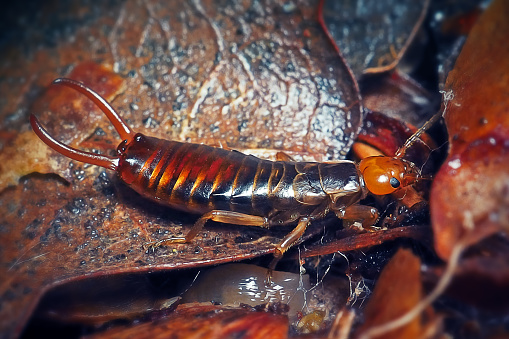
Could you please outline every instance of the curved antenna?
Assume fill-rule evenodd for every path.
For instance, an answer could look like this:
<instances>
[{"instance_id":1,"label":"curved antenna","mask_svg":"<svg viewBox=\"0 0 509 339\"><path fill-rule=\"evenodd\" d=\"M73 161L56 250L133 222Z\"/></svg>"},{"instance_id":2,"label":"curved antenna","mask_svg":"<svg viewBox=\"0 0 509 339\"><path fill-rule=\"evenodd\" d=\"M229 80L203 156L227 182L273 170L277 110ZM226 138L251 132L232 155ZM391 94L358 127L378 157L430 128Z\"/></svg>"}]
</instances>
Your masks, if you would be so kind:
<instances>
[{"instance_id":1,"label":"curved antenna","mask_svg":"<svg viewBox=\"0 0 509 339\"><path fill-rule=\"evenodd\" d=\"M442 102L443 108L436 113L420 128L411 136L407 139L403 146L398 149L395 155L396 158L400 158L404 156L406 151L414 142L418 140L420 136L434 124L438 119L446 114L448 107L449 102L454 99L454 93L451 89L450 91L439 91L442 95Z\"/></svg>"},{"instance_id":2,"label":"curved antenna","mask_svg":"<svg viewBox=\"0 0 509 339\"><path fill-rule=\"evenodd\" d=\"M54 80L52 84L64 85L73 89L79 92L84 95L95 103L104 113L108 118L115 128L120 136L124 140L130 140L135 134L109 103L97 93L88 87L81 83L71 79L65 78L59 78Z\"/></svg>"},{"instance_id":3,"label":"curved antenna","mask_svg":"<svg viewBox=\"0 0 509 339\"><path fill-rule=\"evenodd\" d=\"M404 156L406 152L406 150L418 140L419 140L420 136L427 130L442 116L442 112L440 111L436 113L429 119L429 120L412 135L407 139L403 145L399 148L395 154L395 158L400 158Z\"/></svg>"},{"instance_id":4,"label":"curved antenna","mask_svg":"<svg viewBox=\"0 0 509 339\"><path fill-rule=\"evenodd\" d=\"M30 123L34 131L41 140L56 151L72 159L82 162L100 166L106 168L113 170L117 170L118 166L119 158L96 154L89 152L79 150L66 145L53 138L44 128L34 114L30 114Z\"/></svg>"}]
</instances>

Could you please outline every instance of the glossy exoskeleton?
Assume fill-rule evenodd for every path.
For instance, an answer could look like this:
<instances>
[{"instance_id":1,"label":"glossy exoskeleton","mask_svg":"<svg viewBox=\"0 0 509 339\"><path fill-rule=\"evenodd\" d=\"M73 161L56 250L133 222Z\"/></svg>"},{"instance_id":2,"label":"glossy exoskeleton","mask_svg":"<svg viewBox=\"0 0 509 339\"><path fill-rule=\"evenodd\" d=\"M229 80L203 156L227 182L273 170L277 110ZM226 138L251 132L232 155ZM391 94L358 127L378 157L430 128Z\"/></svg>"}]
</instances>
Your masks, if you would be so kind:
<instances>
[{"instance_id":1,"label":"glossy exoskeleton","mask_svg":"<svg viewBox=\"0 0 509 339\"><path fill-rule=\"evenodd\" d=\"M174 208L201 215L185 237L174 237L147 244L152 250L163 244L191 242L208 220L231 224L265 227L296 224L295 228L276 245L275 254L276 260L302 236L310 222L323 217L331 211L339 218L360 221L364 227L371 227L379 216L375 208L358 204L368 193L385 196L419 180L421 174L414 164L399 157L376 156L366 158L357 163L346 160L325 163L292 161L289 156L279 152L277 161L265 160L239 152L200 144L186 143L160 139L133 132L113 108L98 94L84 85L71 79L59 78L52 83L68 86L85 95L102 109L123 140L118 147L117 156L111 157L78 150L61 143L48 134L33 114L29 119L36 134L49 146L58 152L72 159L114 170L121 180L143 196Z\"/></svg>"}]
</instances>

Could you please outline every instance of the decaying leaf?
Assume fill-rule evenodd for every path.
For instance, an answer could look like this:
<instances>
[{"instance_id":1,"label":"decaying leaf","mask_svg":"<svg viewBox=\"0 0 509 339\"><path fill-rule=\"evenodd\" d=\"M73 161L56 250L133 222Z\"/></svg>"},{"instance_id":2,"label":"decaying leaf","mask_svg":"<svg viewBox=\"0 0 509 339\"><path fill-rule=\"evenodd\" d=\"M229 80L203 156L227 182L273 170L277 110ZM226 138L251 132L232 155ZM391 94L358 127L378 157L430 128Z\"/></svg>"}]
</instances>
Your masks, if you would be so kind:
<instances>
[{"instance_id":1,"label":"decaying leaf","mask_svg":"<svg viewBox=\"0 0 509 339\"><path fill-rule=\"evenodd\" d=\"M95 334L99 337L188 336L285 337L290 333L287 313L267 304L265 313L258 309L205 304L176 305L174 296L177 290L169 289L160 294L151 289L152 279L177 281L187 291L196 273L195 268L257 257L274 251L274 244L292 228L264 229L209 223L190 245L170 245L149 254L142 249L145 242L186 233L196 217L159 206L129 190L113 173L67 159L46 147L29 129L28 113L35 113L53 136L74 147L113 156L120 139L106 118L89 100L72 90L49 85L54 78L65 76L82 81L106 97L134 130L157 137L271 154L281 149L298 159L329 161L345 157L365 121L359 140L392 154L413 130L371 113L364 115L358 84L320 27L316 1L176 1L58 1L38 2L28 16L6 22L15 27L0 44L0 242L0 337L18 337L42 296L42 302L33 320L50 318L66 324L76 321L81 329L135 320L126 326ZM408 191L397 197L368 197L363 203L378 207L383 217L378 225L385 229L362 233L354 227L342 228L336 217L313 223L301 241L313 240L297 247L278 264L295 272L301 283L304 270L312 277L312 288L303 284L306 306L290 315L301 319L293 330L325 332L332 325L330 336L345 336L365 320L357 334L361 336L408 311L422 300L420 269L427 266L428 284L433 285L443 276L452 276L452 268L445 273L427 244L431 231L427 224L426 189L423 195L407 205ZM508 109L496 99L505 96L507 59L500 33L493 29L481 37L459 63L448 84L456 99L448 102L447 121L452 143L450 159L435 184L435 237L439 254L447 260L450 247L459 241L473 242L502 228L507 217L507 125L500 112ZM400 16L395 4L369 23L390 22L390 28L381 36L372 24L360 41L339 41L342 51L368 45L368 54L350 61L359 74L388 70L396 65L422 21L426 0ZM505 268L507 245L499 254L491 242L469 249L453 283L447 295L492 311L506 312L506 306L491 302L505 289L508 275L496 270ZM423 118L417 111L433 101L422 87L403 87L395 72L363 79L383 79L372 93L396 100L388 94L396 88L400 102L391 101L388 106L407 113L406 123ZM410 337L436 333L441 319L428 309L404 326L392 331L390 337ZM407 153L420 166L430 163L430 148L418 142ZM422 263L407 250L399 251L378 279L379 271L402 243L421 253ZM476 55L493 37L496 48L489 57ZM207 281L199 287L209 293L224 291ZM365 311L361 301L374 286L375 292ZM490 288L474 296L471 288ZM360 2L376 8L383 2ZM231 279L221 273L210 280ZM494 65L479 67L489 58ZM346 9L340 13L355 20ZM259 281L266 270L259 267ZM473 203L477 209L464 208Z\"/></svg>"},{"instance_id":2,"label":"decaying leaf","mask_svg":"<svg viewBox=\"0 0 509 339\"><path fill-rule=\"evenodd\" d=\"M429 2L428 0L414 1L400 0L380 1L374 0L352 1L323 1L323 18L328 30L357 77L359 77L364 73L376 73L394 69L419 29L424 19Z\"/></svg>"},{"instance_id":3,"label":"decaying leaf","mask_svg":"<svg viewBox=\"0 0 509 339\"><path fill-rule=\"evenodd\" d=\"M133 129L151 136L238 148L284 149L323 160L343 158L358 132L362 121L361 106L356 81L319 26L314 1L246 3L132 1L88 4L73 3L69 11L63 10L59 1L39 5L45 21L53 23L38 29L55 38L46 42L28 20L26 35L33 44L16 48L16 40L3 54L0 83L5 100L0 107L2 160L0 176L4 188L0 196L0 255L0 330L6 337L19 335L42 294L56 285L82 278L132 271L144 272L240 260L273 252L275 244L289 229L270 232L258 228L208 225L192 244L162 248L151 254L143 251L143 244L159 238L186 233L193 216L169 210L144 199L121 184L113 173L72 161L45 148L28 129L28 113L36 113L52 135L71 146L112 155L120 141L109 122L86 98L71 90L49 84L54 78L68 76L81 80L106 97ZM73 22L72 27L60 34L58 23Z\"/></svg>"}]
</instances>

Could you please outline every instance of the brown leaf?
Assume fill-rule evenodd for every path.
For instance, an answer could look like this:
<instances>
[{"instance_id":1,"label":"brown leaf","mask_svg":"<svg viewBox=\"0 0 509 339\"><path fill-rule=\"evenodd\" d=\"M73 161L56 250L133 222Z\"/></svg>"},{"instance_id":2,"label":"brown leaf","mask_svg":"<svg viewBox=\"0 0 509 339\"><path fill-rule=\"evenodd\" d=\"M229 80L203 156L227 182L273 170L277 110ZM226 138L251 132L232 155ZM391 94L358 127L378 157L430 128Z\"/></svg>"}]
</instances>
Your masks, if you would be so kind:
<instances>
[{"instance_id":1,"label":"brown leaf","mask_svg":"<svg viewBox=\"0 0 509 339\"><path fill-rule=\"evenodd\" d=\"M503 0L493 2L481 17L472 31L457 61L454 69L448 76L446 87L454 96L447 104L445 119L449 133L450 151L447 159L434 180L431 196L431 205L432 221L435 237L435 248L440 257L447 260L454 246L461 242L465 245L472 244L495 232L509 227L509 149L508 145L509 127L509 92L509 77L505 76L509 71L509 46L507 42L509 27L505 14L509 12L509 4Z\"/></svg>"},{"instance_id":2,"label":"brown leaf","mask_svg":"<svg viewBox=\"0 0 509 339\"><path fill-rule=\"evenodd\" d=\"M261 5L243 3L130 1L119 3L72 4L69 12L60 10L63 4L57 1L41 4L41 18L48 27L36 21L24 22L29 43L11 46L6 53L1 53L0 88L6 99L0 110L2 125L1 137L13 141L3 144L1 177L4 185L14 184L22 175L20 183L3 190L0 196L0 283L0 331L8 337L17 336L43 293L50 288L77 279L124 272L142 272L222 263L271 253L276 243L289 229L270 231L249 227L207 225L191 244L161 248L154 254L145 253L142 244L159 238L186 233L194 220L191 216L164 208L140 197L118 182L113 173L71 161L45 148L28 130L28 114L33 110L56 138L77 147L112 154L120 140L105 117L86 98L56 85L40 96L42 90L56 77L71 76L84 81L109 99L134 130L157 137L215 144L218 140L226 146L283 149L315 156L316 160L337 159L346 154L362 122L360 98L355 80L316 22L315 2L303 0L289 6L284 2L267 1ZM42 40L38 28L54 39ZM11 120L7 119L14 110L17 114Z\"/></svg>"},{"instance_id":3,"label":"brown leaf","mask_svg":"<svg viewBox=\"0 0 509 339\"><path fill-rule=\"evenodd\" d=\"M481 9L477 7L465 13L465 12L460 13L446 19L441 26L441 31L446 35L450 36L467 35L475 24L479 17L482 13Z\"/></svg>"},{"instance_id":4,"label":"brown leaf","mask_svg":"<svg viewBox=\"0 0 509 339\"><path fill-rule=\"evenodd\" d=\"M357 77L359 77L364 73L375 73L384 72L395 67L420 28L425 16L429 1L425 0L417 1L400 0L380 1L335 1L325 1L323 12L323 18L327 29L343 54Z\"/></svg>"}]
</instances>

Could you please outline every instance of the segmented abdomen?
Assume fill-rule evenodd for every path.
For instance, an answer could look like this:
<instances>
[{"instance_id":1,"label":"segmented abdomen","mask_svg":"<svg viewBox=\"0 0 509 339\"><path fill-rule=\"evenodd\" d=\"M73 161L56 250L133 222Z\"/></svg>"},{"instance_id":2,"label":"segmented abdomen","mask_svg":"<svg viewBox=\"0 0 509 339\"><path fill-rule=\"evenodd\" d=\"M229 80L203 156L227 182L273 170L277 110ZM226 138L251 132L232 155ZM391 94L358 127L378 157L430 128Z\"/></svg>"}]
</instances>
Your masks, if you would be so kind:
<instances>
[{"instance_id":1,"label":"segmented abdomen","mask_svg":"<svg viewBox=\"0 0 509 339\"><path fill-rule=\"evenodd\" d=\"M292 182L296 175L295 166L289 163L267 161L238 152L203 145L163 140L139 135L136 141L131 144L122 159L119 167L121 177L129 165L133 175L133 181L124 180L143 195L181 209L196 213L202 213L214 209L235 211L255 215L268 216L274 209L279 210L298 204L294 198Z\"/></svg>"}]
</instances>

